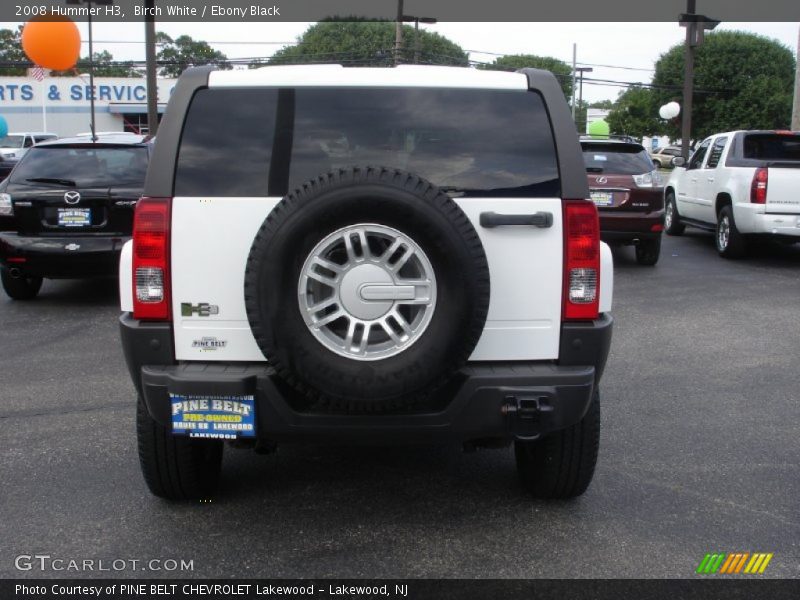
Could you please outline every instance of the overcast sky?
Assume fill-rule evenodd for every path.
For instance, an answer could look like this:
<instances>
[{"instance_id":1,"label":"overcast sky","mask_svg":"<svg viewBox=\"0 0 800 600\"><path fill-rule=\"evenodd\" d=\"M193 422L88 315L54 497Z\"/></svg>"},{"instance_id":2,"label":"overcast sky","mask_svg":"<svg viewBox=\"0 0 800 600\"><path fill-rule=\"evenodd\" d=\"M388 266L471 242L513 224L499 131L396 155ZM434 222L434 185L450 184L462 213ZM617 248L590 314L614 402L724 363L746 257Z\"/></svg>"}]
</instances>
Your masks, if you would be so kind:
<instances>
[{"instance_id":1,"label":"overcast sky","mask_svg":"<svg viewBox=\"0 0 800 600\"><path fill-rule=\"evenodd\" d=\"M676 23L477 23L444 22L420 27L440 33L469 51L471 60L491 62L495 54L532 54L553 56L571 64L573 43L577 44L578 65L609 65L617 68L594 66L594 71L586 77L627 82L650 82L655 61L672 46L684 41L684 30ZM308 28L309 23L261 23L159 23L157 28L174 37L184 34L207 41L230 58L269 56L287 42L292 42ZM143 24L96 23L93 27L97 50L109 50L117 60L144 60ZM718 30L744 30L774 38L795 52L798 44L798 23L722 23ZM605 99L614 99L622 88L586 82L583 89L584 99L590 102ZM80 24L82 39L87 40L86 24ZM0 27L15 28L19 23L0 23Z\"/></svg>"}]
</instances>

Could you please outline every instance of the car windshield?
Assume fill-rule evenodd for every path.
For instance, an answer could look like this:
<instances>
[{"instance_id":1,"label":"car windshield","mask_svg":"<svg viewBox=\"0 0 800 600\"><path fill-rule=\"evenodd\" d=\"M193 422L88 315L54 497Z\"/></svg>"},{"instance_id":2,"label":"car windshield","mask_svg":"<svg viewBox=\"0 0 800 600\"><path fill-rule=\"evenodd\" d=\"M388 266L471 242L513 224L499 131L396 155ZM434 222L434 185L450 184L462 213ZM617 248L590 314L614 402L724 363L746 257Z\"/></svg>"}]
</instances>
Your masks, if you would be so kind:
<instances>
[{"instance_id":1,"label":"car windshield","mask_svg":"<svg viewBox=\"0 0 800 600\"><path fill-rule=\"evenodd\" d=\"M625 143L582 143L583 154L587 171L592 172L625 175L634 175L646 173L654 170L655 168L647 153L641 145Z\"/></svg>"},{"instance_id":2,"label":"car windshield","mask_svg":"<svg viewBox=\"0 0 800 600\"><path fill-rule=\"evenodd\" d=\"M109 187L130 184L143 184L148 162L148 153L146 147L34 147L27 153L13 172L12 183L29 183L33 181L45 183L49 180L55 183L62 181L74 182L76 187Z\"/></svg>"},{"instance_id":3,"label":"car windshield","mask_svg":"<svg viewBox=\"0 0 800 600\"><path fill-rule=\"evenodd\" d=\"M23 144L24 136L18 135L6 135L0 139L0 148L21 148Z\"/></svg>"},{"instance_id":4,"label":"car windshield","mask_svg":"<svg viewBox=\"0 0 800 600\"><path fill-rule=\"evenodd\" d=\"M744 158L751 159L781 161L800 161L800 135L786 134L750 134L745 137L744 142Z\"/></svg>"}]
</instances>

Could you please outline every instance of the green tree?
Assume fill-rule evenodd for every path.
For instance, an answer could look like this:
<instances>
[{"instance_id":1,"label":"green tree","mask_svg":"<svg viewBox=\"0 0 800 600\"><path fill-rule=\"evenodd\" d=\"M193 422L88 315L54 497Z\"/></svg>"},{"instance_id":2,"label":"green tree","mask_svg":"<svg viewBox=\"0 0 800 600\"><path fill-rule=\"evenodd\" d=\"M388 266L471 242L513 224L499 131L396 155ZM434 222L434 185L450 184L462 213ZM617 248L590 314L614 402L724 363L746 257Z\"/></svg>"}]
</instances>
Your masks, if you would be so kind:
<instances>
[{"instance_id":1,"label":"green tree","mask_svg":"<svg viewBox=\"0 0 800 600\"><path fill-rule=\"evenodd\" d=\"M607 99L598 101L589 104L589 108L594 108L608 110L612 109L614 106L614 101Z\"/></svg>"},{"instance_id":2,"label":"green tree","mask_svg":"<svg viewBox=\"0 0 800 600\"><path fill-rule=\"evenodd\" d=\"M266 64L327 63L338 63L348 66L386 66L393 63L394 57L393 52L395 41L395 23L386 21L328 20L312 25L298 39L296 45L284 47L271 56ZM468 66L468 55L459 46L437 33L420 29L419 34L419 64ZM415 54L415 31L412 26L403 25L403 43L400 54L401 62L413 62ZM250 67L261 66L265 63L255 62Z\"/></svg>"},{"instance_id":3,"label":"green tree","mask_svg":"<svg viewBox=\"0 0 800 600\"><path fill-rule=\"evenodd\" d=\"M24 66L15 63L29 63L30 61L25 55L21 45L21 32L22 28L20 25L16 30L6 29L0 29L0 76L25 76L27 68Z\"/></svg>"},{"instance_id":4,"label":"green tree","mask_svg":"<svg viewBox=\"0 0 800 600\"><path fill-rule=\"evenodd\" d=\"M704 44L696 48L692 127L693 138L700 139L716 132L738 129L761 129L788 128L790 122L795 63L792 51L775 40L750 33L734 31L720 31L706 35ZM684 46L679 43L664 54L657 61L653 84L667 88L654 91L656 109L669 101L681 101L681 89L683 84ZM680 124L677 120L668 124L666 133L674 137L679 137Z\"/></svg>"},{"instance_id":5,"label":"green tree","mask_svg":"<svg viewBox=\"0 0 800 600\"><path fill-rule=\"evenodd\" d=\"M118 62L114 61L113 55L104 49L103 51L94 53L94 73L95 77L138 77L142 75L134 66L133 61ZM77 73L87 73L89 70L89 57L83 57L78 62L75 68L68 71L54 71L50 72L50 76L56 77L73 76Z\"/></svg>"},{"instance_id":6,"label":"green tree","mask_svg":"<svg viewBox=\"0 0 800 600\"><path fill-rule=\"evenodd\" d=\"M639 138L645 136L660 135L666 131L668 125L658 117L658 107L652 89L640 86L633 86L619 94L618 98L606 119L612 134L624 134Z\"/></svg>"},{"instance_id":7,"label":"green tree","mask_svg":"<svg viewBox=\"0 0 800 600\"><path fill-rule=\"evenodd\" d=\"M571 101L572 89L572 71L570 66L563 61L552 57L521 54L523 55L508 55L496 58L493 63L486 65L479 65L483 69L513 71L523 68L536 68L551 71L557 78L567 99Z\"/></svg>"},{"instance_id":8,"label":"green tree","mask_svg":"<svg viewBox=\"0 0 800 600\"><path fill-rule=\"evenodd\" d=\"M181 36L174 40L168 35L159 31L156 36L156 41L160 48L157 57L158 62L163 63L160 68L160 75L167 77L179 77L182 72L189 67L210 64L222 69L230 69L231 66L226 55L220 51L214 50L206 41L197 41L186 35Z\"/></svg>"}]
</instances>

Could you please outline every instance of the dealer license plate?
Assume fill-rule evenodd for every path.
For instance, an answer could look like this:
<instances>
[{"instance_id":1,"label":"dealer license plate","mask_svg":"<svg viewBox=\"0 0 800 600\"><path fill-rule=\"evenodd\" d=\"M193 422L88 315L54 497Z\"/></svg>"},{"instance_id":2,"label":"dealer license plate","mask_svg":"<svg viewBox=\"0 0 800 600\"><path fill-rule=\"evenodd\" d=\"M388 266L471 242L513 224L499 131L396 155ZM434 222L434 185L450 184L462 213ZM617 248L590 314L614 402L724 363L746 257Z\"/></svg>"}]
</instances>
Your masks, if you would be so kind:
<instances>
[{"instance_id":1,"label":"dealer license plate","mask_svg":"<svg viewBox=\"0 0 800 600\"><path fill-rule=\"evenodd\" d=\"M255 421L254 396L203 396L170 394L172 429L173 434L197 438L234 439L241 437L255 437Z\"/></svg>"},{"instance_id":2,"label":"dealer license plate","mask_svg":"<svg viewBox=\"0 0 800 600\"><path fill-rule=\"evenodd\" d=\"M590 196L593 202L598 206L611 206L613 203L613 194L610 192L590 191Z\"/></svg>"},{"instance_id":3,"label":"dealer license plate","mask_svg":"<svg viewBox=\"0 0 800 600\"><path fill-rule=\"evenodd\" d=\"M91 225L91 208L58 208L58 226L63 227L86 227Z\"/></svg>"}]
</instances>

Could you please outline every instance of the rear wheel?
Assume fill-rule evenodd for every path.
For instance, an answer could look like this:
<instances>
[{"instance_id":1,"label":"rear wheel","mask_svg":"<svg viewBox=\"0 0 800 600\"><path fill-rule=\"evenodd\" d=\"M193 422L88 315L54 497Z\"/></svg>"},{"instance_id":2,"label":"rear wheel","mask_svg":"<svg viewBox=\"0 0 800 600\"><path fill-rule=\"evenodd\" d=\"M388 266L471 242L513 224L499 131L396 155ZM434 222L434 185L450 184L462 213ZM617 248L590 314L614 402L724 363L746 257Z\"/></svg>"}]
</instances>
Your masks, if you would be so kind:
<instances>
[{"instance_id":1,"label":"rear wheel","mask_svg":"<svg viewBox=\"0 0 800 600\"><path fill-rule=\"evenodd\" d=\"M599 391L596 390L589 408L583 419L571 427L532 441L515 441L515 452L518 474L523 485L534 497L546 499L564 499L580 496L588 488L593 476L599 449L600 417L600 406Z\"/></svg>"},{"instance_id":2,"label":"rear wheel","mask_svg":"<svg viewBox=\"0 0 800 600\"><path fill-rule=\"evenodd\" d=\"M661 237L643 240L635 245L635 251L637 263L644 266L654 266L659 260L661 245Z\"/></svg>"},{"instance_id":3,"label":"rear wheel","mask_svg":"<svg viewBox=\"0 0 800 600\"><path fill-rule=\"evenodd\" d=\"M729 206L724 206L720 211L717 219L716 236L716 244L718 252L723 258L741 258L745 253L746 247L744 238L737 228L734 221L732 208Z\"/></svg>"},{"instance_id":4,"label":"rear wheel","mask_svg":"<svg viewBox=\"0 0 800 600\"><path fill-rule=\"evenodd\" d=\"M141 469L147 486L154 495L171 500L186 500L208 498L216 489L219 477L223 452L223 442L218 440L195 439L175 435L151 418L141 399L137 402L137 438Z\"/></svg>"},{"instance_id":5,"label":"rear wheel","mask_svg":"<svg viewBox=\"0 0 800 600\"><path fill-rule=\"evenodd\" d=\"M42 277L27 277L23 274L16 277L12 276L8 269L2 268L0 271L0 278L2 282L3 289L10 298L17 300L30 300L36 297L41 288L43 281Z\"/></svg>"},{"instance_id":6,"label":"rear wheel","mask_svg":"<svg viewBox=\"0 0 800 600\"><path fill-rule=\"evenodd\" d=\"M665 204L665 212L664 231L669 235L675 236L680 235L684 232L685 227L680 221L680 217L678 213L674 193L670 192L666 195Z\"/></svg>"}]
</instances>

